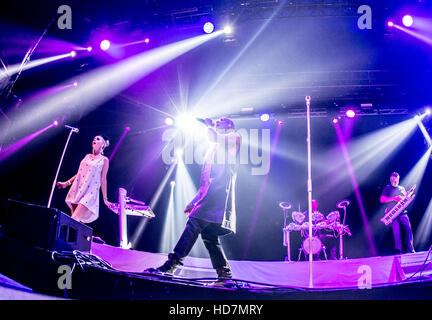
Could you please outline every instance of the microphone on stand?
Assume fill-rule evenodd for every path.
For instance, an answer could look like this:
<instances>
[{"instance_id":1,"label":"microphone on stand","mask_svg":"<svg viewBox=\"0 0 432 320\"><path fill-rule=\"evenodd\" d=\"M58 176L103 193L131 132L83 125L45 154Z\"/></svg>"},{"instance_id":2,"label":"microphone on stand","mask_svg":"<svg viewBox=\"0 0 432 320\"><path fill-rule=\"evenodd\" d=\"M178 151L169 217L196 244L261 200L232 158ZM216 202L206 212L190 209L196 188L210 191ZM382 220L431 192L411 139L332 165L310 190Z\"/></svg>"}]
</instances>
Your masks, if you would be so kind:
<instances>
[{"instance_id":1,"label":"microphone on stand","mask_svg":"<svg viewBox=\"0 0 432 320\"><path fill-rule=\"evenodd\" d=\"M65 125L66 128L71 130L76 133L80 132L79 131L79 129L71 126Z\"/></svg>"}]
</instances>

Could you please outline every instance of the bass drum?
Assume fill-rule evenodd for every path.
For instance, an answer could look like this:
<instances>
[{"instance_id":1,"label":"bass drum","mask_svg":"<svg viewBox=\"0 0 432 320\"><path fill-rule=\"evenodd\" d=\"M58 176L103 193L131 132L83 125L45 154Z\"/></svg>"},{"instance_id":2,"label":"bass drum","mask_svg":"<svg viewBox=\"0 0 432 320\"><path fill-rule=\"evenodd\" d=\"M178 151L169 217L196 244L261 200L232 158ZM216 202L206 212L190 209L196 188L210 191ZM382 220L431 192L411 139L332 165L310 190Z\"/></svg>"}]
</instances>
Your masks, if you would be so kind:
<instances>
[{"instance_id":1,"label":"bass drum","mask_svg":"<svg viewBox=\"0 0 432 320\"><path fill-rule=\"evenodd\" d=\"M308 237L303 241L302 246L303 250L307 253L305 254L313 253L311 254L316 254L320 252L322 248L322 244L321 240L316 237L312 237L311 240L311 247L310 244L309 237Z\"/></svg>"}]
</instances>

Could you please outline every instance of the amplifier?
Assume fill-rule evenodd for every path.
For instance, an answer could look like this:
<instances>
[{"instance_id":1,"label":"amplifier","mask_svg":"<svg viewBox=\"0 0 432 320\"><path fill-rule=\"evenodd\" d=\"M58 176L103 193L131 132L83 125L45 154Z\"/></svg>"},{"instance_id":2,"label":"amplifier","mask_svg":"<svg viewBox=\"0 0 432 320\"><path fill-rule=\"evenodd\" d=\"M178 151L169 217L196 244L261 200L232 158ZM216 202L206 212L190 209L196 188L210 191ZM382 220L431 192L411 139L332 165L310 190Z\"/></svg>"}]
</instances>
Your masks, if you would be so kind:
<instances>
[{"instance_id":1,"label":"amplifier","mask_svg":"<svg viewBox=\"0 0 432 320\"><path fill-rule=\"evenodd\" d=\"M92 228L73 219L68 215L57 209L8 199L6 206L6 210L2 226L5 234L17 239L38 247L52 251L71 251L75 250L84 251L89 251L91 246L91 241L93 232Z\"/></svg>"}]
</instances>

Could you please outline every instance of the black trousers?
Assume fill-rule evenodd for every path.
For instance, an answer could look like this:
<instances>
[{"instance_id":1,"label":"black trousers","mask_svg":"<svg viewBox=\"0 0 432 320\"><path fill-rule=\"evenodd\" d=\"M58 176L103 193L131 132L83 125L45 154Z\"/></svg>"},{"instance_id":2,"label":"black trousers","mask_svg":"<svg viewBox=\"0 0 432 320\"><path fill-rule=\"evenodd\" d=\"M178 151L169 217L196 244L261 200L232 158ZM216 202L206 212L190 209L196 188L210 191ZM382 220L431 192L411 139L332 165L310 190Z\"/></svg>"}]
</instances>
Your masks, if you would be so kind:
<instances>
[{"instance_id":1,"label":"black trousers","mask_svg":"<svg viewBox=\"0 0 432 320\"><path fill-rule=\"evenodd\" d=\"M393 221L392 225L395 247L396 255L403 252L411 253L409 252L414 252L413 241L413 235L411 226L409 218L407 214L403 213ZM404 245L404 251L402 245Z\"/></svg>"},{"instance_id":2,"label":"black trousers","mask_svg":"<svg viewBox=\"0 0 432 320\"><path fill-rule=\"evenodd\" d=\"M187 255L188 255L200 234L207 250L213 267L217 272L219 276L229 275L230 271L230 267L229 264L219 240L220 224L211 223L197 218L190 217L188 220L185 228L174 249L174 253L181 262Z\"/></svg>"}]
</instances>

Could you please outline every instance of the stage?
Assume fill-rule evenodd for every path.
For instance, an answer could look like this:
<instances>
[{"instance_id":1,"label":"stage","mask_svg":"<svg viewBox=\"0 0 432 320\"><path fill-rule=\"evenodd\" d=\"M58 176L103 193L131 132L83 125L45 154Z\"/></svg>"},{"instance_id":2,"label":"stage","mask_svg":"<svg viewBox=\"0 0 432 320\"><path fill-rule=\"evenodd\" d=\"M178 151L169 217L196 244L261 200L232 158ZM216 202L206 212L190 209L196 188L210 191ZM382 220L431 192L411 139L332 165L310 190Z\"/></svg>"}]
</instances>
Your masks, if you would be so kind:
<instances>
[{"instance_id":1,"label":"stage","mask_svg":"<svg viewBox=\"0 0 432 320\"><path fill-rule=\"evenodd\" d=\"M217 277L211 266L209 259L189 257L185 259L184 264L174 276L142 272L147 268L158 266L165 261L166 255L119 248L103 244L92 243L91 252L55 252L34 247L24 242L2 235L0 243L1 256L0 273L28 288L28 292L59 298L86 300L112 299L119 300L295 300L412 300L423 300L432 298L431 258L426 251L411 254L330 261L313 261L313 289L308 284L308 261L291 262L281 261L230 261L233 272L234 286L229 288L212 286ZM61 285L62 266L70 266L67 270L72 271L70 287Z\"/></svg>"},{"instance_id":2,"label":"stage","mask_svg":"<svg viewBox=\"0 0 432 320\"><path fill-rule=\"evenodd\" d=\"M370 2L330 0L273 1L263 0L116 1L112 0L75 1L66 5L51 1L17 1L5 7L0 20L0 263L0 299L109 300L171 301L262 300L430 300L432 296L432 140L430 134L432 126L432 33L432 3L422 0ZM163 265L170 253L176 251L165 271L183 262L173 275L145 271ZM221 287L213 264L221 275L232 275L232 281Z\"/></svg>"}]
</instances>

